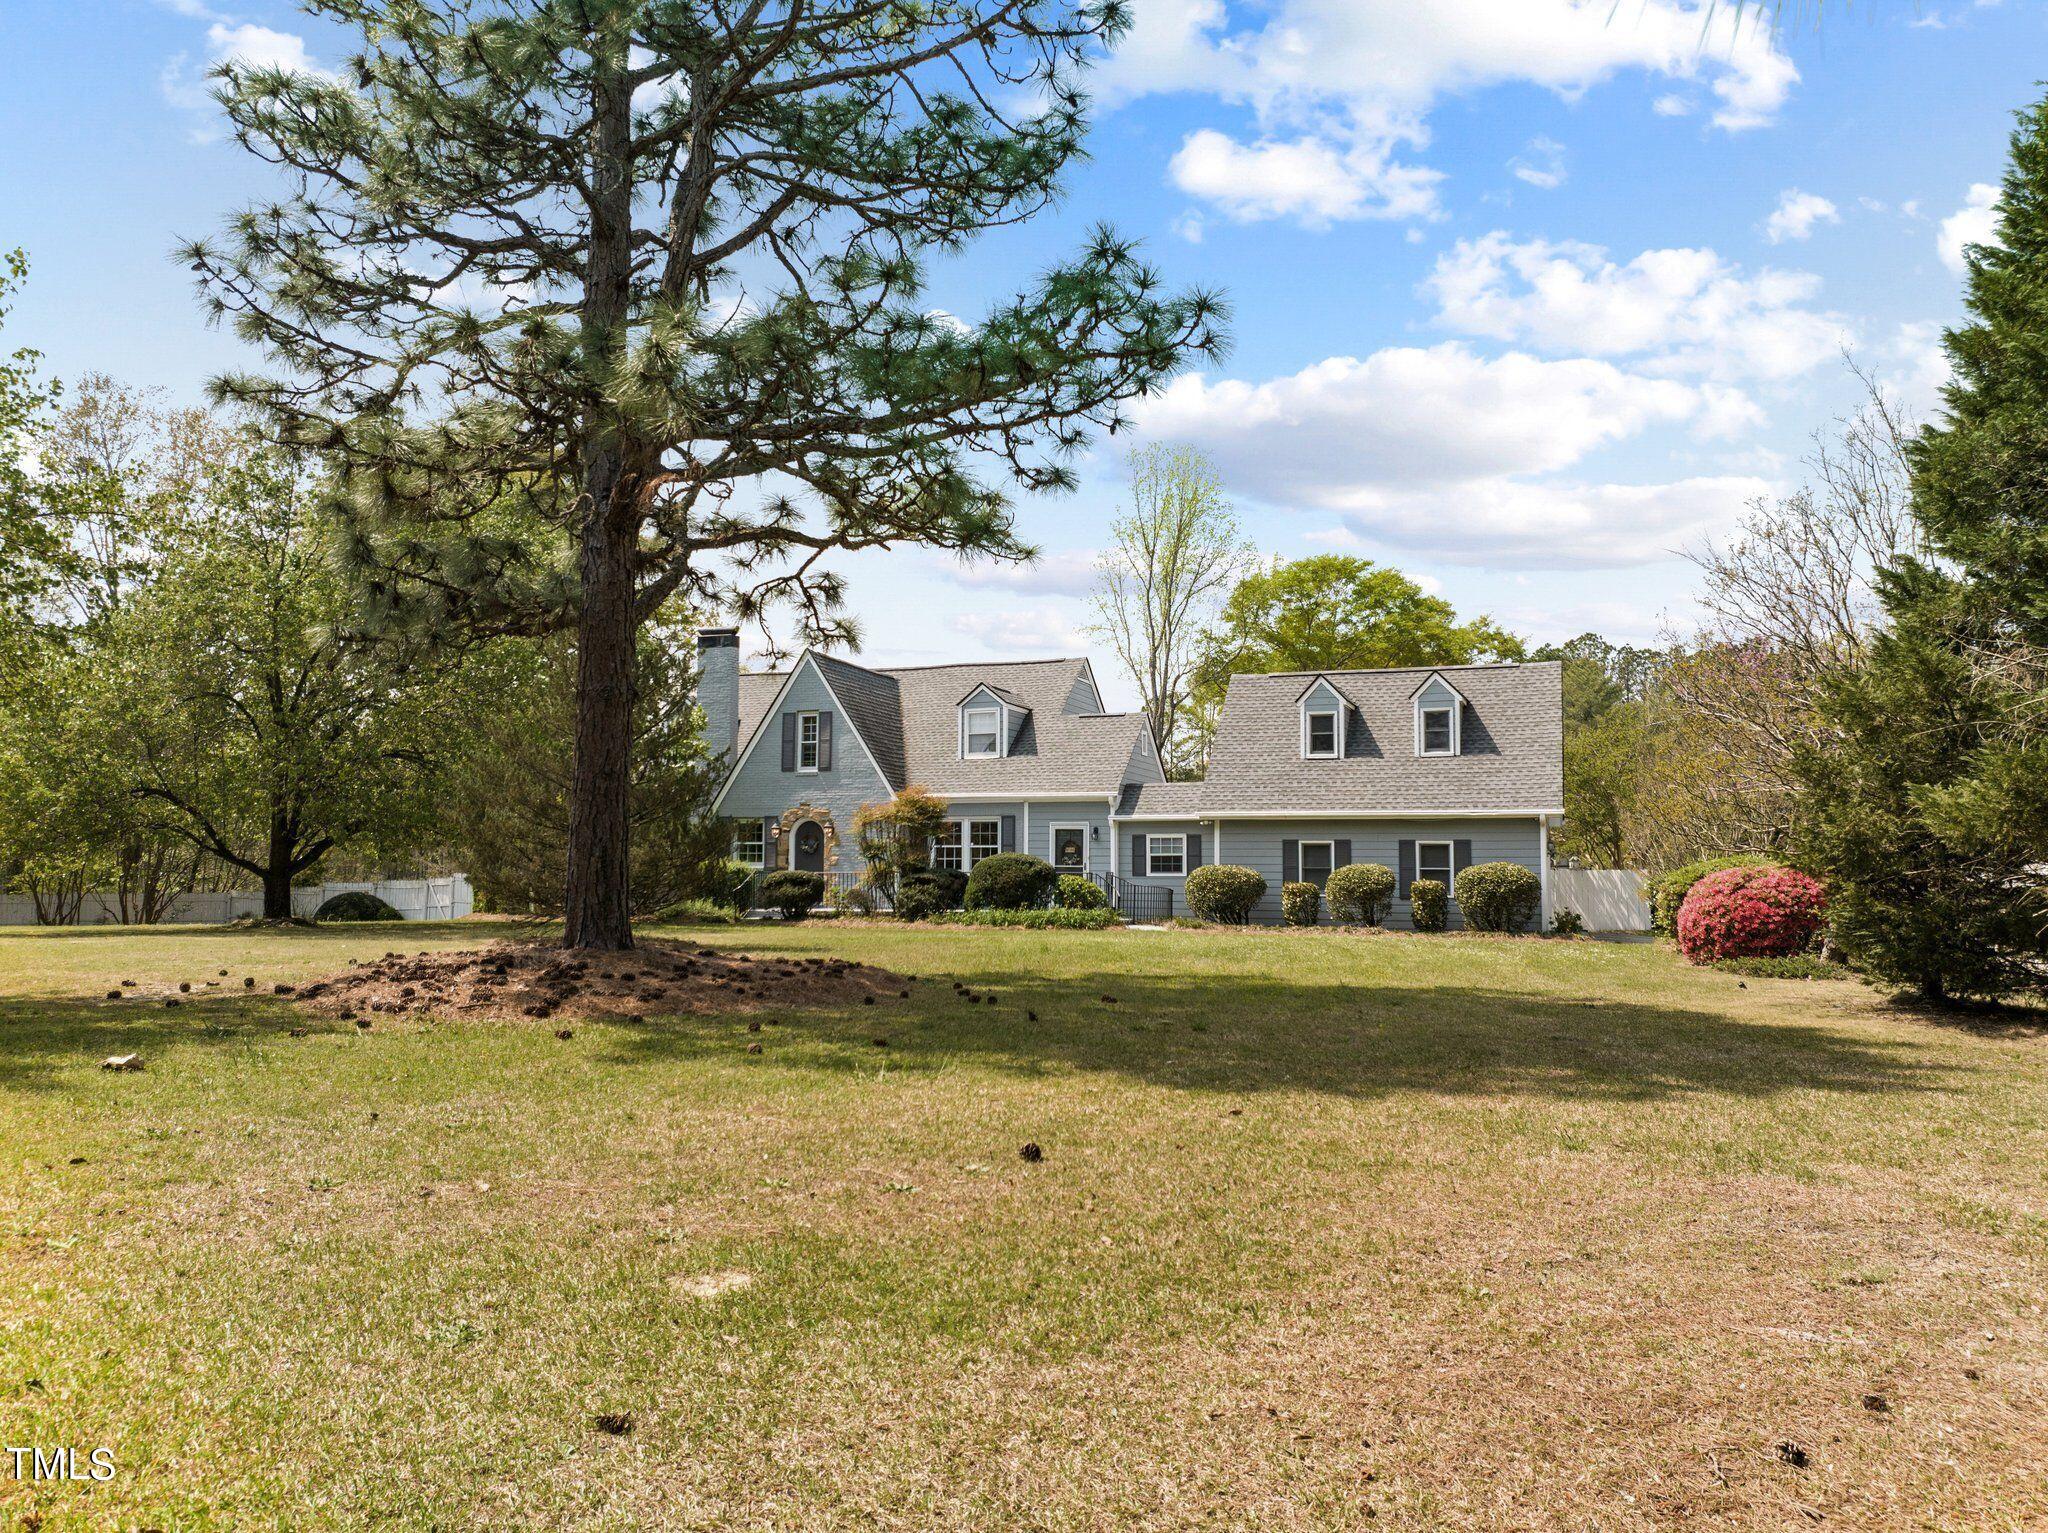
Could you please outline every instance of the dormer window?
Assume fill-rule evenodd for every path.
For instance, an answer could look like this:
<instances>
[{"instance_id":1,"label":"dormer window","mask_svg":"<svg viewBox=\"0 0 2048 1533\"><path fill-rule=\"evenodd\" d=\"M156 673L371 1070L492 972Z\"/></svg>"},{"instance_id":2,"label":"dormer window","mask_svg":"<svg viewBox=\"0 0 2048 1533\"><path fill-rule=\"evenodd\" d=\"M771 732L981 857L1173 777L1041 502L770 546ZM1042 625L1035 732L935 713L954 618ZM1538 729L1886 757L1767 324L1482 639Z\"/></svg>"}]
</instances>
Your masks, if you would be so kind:
<instances>
[{"instance_id":1,"label":"dormer window","mask_svg":"<svg viewBox=\"0 0 2048 1533\"><path fill-rule=\"evenodd\" d=\"M1448 755L1454 753L1454 709L1448 706L1424 708L1421 712L1421 755Z\"/></svg>"},{"instance_id":2,"label":"dormer window","mask_svg":"<svg viewBox=\"0 0 2048 1533\"><path fill-rule=\"evenodd\" d=\"M1305 714L1305 730L1304 755L1309 758L1333 759L1339 754L1339 713L1335 708L1307 710Z\"/></svg>"},{"instance_id":3,"label":"dormer window","mask_svg":"<svg viewBox=\"0 0 2048 1533\"><path fill-rule=\"evenodd\" d=\"M1415 714L1415 749L1418 757L1456 756L1461 753L1462 715L1465 699L1441 674L1431 676L1413 695Z\"/></svg>"},{"instance_id":4,"label":"dormer window","mask_svg":"<svg viewBox=\"0 0 2048 1533\"><path fill-rule=\"evenodd\" d=\"M963 754L967 759L990 758L1000 755L1001 731L1001 710L996 707L973 707L964 710L964 739Z\"/></svg>"}]
</instances>

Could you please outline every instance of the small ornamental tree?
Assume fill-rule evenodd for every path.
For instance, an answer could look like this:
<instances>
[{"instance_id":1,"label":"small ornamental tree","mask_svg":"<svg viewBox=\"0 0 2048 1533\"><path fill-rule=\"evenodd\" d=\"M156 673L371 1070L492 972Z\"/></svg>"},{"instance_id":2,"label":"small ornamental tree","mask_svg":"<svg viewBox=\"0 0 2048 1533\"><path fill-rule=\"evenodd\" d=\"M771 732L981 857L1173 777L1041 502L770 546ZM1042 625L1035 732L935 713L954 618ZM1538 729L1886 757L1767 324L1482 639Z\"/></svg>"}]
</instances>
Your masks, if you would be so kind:
<instances>
[{"instance_id":1,"label":"small ornamental tree","mask_svg":"<svg viewBox=\"0 0 2048 1533\"><path fill-rule=\"evenodd\" d=\"M1788 868L1767 866L1730 869L1699 879L1685 899L1678 916L1678 942L1686 957L1697 964L1726 958L1769 957L1797 954L1810 946L1820 928L1825 907L1823 886L1807 875Z\"/></svg>"},{"instance_id":2,"label":"small ornamental tree","mask_svg":"<svg viewBox=\"0 0 2048 1533\"><path fill-rule=\"evenodd\" d=\"M856 810L853 820L858 847L868 870L868 879L893 889L906 875L929 868L931 844L947 823L947 802L919 786L904 786L887 802L863 804Z\"/></svg>"},{"instance_id":3,"label":"small ornamental tree","mask_svg":"<svg viewBox=\"0 0 2048 1533\"><path fill-rule=\"evenodd\" d=\"M228 61L215 74L237 141L282 171L287 184L214 240L186 247L211 312L270 355L277 376L221 378L216 395L255 411L283 441L325 454L342 478L333 500L372 631L575 633L579 670L564 943L573 948L630 948L628 837L636 634L673 600L751 620L780 602L814 643L852 638L831 554L912 543L1009 560L1028 554L992 469L1030 491L1066 489L1091 428L1120 428L1125 404L1222 345L1217 297L1167 292L1130 243L1102 228L973 325L934 312L921 263L1049 207L1087 134L1080 74L1130 23L1122 0L535 0L303 0L303 8L358 35L359 48L337 73ZM538 554L502 536L507 513L551 531Z\"/></svg>"},{"instance_id":4,"label":"small ornamental tree","mask_svg":"<svg viewBox=\"0 0 2048 1533\"><path fill-rule=\"evenodd\" d=\"M1326 884L1324 892L1334 920L1353 924L1378 925L1384 920L1397 891L1397 878L1392 869L1377 863L1358 863L1333 870Z\"/></svg>"},{"instance_id":5,"label":"small ornamental tree","mask_svg":"<svg viewBox=\"0 0 2048 1533\"><path fill-rule=\"evenodd\" d=\"M1185 898L1191 913L1200 919L1224 924L1243 925L1249 921L1252 911L1267 893L1267 880L1254 869L1235 865L1213 864L1197 868L1187 874L1184 885Z\"/></svg>"}]
</instances>

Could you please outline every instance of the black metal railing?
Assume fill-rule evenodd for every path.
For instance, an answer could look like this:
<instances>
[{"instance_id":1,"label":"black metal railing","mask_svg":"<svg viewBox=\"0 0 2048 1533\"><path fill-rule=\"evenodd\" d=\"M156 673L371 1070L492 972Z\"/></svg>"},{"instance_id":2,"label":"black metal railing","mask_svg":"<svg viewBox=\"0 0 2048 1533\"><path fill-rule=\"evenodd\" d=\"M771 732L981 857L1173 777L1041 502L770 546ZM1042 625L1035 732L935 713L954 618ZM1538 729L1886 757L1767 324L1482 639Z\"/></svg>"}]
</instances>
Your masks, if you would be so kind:
<instances>
[{"instance_id":1,"label":"black metal railing","mask_svg":"<svg viewBox=\"0 0 2048 1533\"><path fill-rule=\"evenodd\" d=\"M1142 883L1110 872L1099 872L1090 875L1092 881L1105 892L1113 907L1129 922L1157 925L1171 919L1174 914L1173 892L1169 886Z\"/></svg>"}]
</instances>

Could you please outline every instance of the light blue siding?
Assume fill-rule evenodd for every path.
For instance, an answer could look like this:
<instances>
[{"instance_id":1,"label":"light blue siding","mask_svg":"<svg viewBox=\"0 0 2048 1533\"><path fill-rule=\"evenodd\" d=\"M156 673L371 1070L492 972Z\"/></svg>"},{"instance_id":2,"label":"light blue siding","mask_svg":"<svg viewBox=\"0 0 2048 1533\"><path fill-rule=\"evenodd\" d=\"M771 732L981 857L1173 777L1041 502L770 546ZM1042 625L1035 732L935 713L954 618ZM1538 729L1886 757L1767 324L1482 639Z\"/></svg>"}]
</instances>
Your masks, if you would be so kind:
<instances>
[{"instance_id":1,"label":"light blue siding","mask_svg":"<svg viewBox=\"0 0 2048 1533\"><path fill-rule=\"evenodd\" d=\"M1052 861L1052 832L1056 825L1086 827L1089 835L1087 870L1091 873L1105 873L1110 869L1109 824L1109 807L1106 802L1084 803L1035 801L1031 803L1028 842L1020 830L1020 848L1047 861Z\"/></svg>"},{"instance_id":2,"label":"light blue siding","mask_svg":"<svg viewBox=\"0 0 2048 1533\"><path fill-rule=\"evenodd\" d=\"M1537 819L1528 818L1429 820L1381 820L1223 821L1211 838L1221 844L1220 852L1205 844L1205 860L1251 866L1268 880L1268 893L1255 914L1260 921L1280 920L1281 846L1282 840L1350 840L1352 863L1379 863L1398 873L1398 843L1405 839L1440 841L1470 840L1473 863L1505 861L1521 864L1541 876L1541 840ZM1407 929L1411 923L1408 903L1397 900L1386 924ZM1454 926L1463 923L1453 898L1450 917Z\"/></svg>"},{"instance_id":3,"label":"light blue siding","mask_svg":"<svg viewBox=\"0 0 2048 1533\"><path fill-rule=\"evenodd\" d=\"M787 809L806 802L830 814L842 847L838 867L849 870L859 864L854 835L854 814L861 805L889 800L892 793L845 713L813 667L807 664L792 681L785 695L764 720L761 730L738 768L719 812L726 819L778 817ZM833 742L830 768L812 774L781 771L781 714L808 711L831 711Z\"/></svg>"}]
</instances>

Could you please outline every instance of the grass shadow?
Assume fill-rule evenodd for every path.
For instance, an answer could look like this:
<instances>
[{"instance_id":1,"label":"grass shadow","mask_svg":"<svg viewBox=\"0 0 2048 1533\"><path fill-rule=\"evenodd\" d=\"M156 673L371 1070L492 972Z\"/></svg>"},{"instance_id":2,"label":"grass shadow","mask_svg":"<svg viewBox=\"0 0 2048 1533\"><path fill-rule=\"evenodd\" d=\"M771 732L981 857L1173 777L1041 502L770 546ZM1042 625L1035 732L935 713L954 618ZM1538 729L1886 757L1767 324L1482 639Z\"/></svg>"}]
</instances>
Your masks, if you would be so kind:
<instances>
[{"instance_id":1,"label":"grass shadow","mask_svg":"<svg viewBox=\"0 0 2048 1533\"><path fill-rule=\"evenodd\" d=\"M762 1038L805 1044L789 1061L802 1069L874 1068L871 1035L886 1035L892 1068L937 1070L968 1061L1032 1075L1071 1070L1220 1093L1308 1091L1364 1100L1411 1091L1617 1101L1659 1101L1704 1094L1757 1098L1806 1090L1864 1093L1930 1089L1953 1082L1954 1065L1925 1063L1910 1042L1860 1037L1818 1025L1751 1022L1703 1010L1611 999L1564 998L1504 990L1316 980L1096 972L1052 980L1019 980L1013 973L962 973L918 983L911 998L872 1009L785 1014ZM618 1061L625 1065L731 1054L733 1023L702 1019L645 1022L620 1041ZM970 1004L949 989L955 977L998 1005Z\"/></svg>"},{"instance_id":2,"label":"grass shadow","mask_svg":"<svg viewBox=\"0 0 2048 1533\"><path fill-rule=\"evenodd\" d=\"M296 1028L312 1033L344 1030L345 1024L302 1014L282 999L225 997L182 1001L177 1008L166 1008L158 998L117 1001L70 998L0 999L0 1092L52 1089L60 1072L122 1054L140 1053L146 1071L152 1058L172 1045L216 1045L284 1035Z\"/></svg>"}]
</instances>

